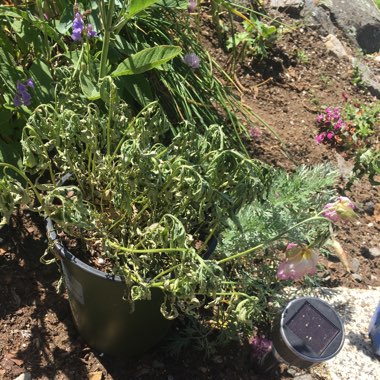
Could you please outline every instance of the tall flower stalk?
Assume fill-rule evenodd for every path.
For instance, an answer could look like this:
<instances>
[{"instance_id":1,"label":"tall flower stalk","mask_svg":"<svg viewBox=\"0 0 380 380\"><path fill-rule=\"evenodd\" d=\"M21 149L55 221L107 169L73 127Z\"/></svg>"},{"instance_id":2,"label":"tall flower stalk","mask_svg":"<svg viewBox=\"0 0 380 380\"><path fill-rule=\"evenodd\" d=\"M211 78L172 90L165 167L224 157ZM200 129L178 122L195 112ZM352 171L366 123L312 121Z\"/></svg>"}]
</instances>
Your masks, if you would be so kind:
<instances>
[{"instance_id":1,"label":"tall flower stalk","mask_svg":"<svg viewBox=\"0 0 380 380\"><path fill-rule=\"evenodd\" d=\"M99 79L101 79L106 76L107 70L107 62L109 46L110 42L110 38L112 30L112 18L114 10L115 4L115 0L110 0L109 3L108 9L109 10L105 11L106 8L103 0L101 2L102 15L102 19L104 31L103 41L100 66Z\"/></svg>"}]
</instances>

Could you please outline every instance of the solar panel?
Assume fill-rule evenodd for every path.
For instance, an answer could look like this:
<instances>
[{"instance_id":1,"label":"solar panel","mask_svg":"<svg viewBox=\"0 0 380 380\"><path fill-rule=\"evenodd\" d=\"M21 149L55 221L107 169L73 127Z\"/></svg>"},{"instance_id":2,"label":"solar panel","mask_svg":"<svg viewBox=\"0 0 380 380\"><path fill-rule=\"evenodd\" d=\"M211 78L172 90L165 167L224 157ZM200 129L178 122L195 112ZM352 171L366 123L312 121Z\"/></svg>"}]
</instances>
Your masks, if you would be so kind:
<instances>
[{"instance_id":1,"label":"solar panel","mask_svg":"<svg viewBox=\"0 0 380 380\"><path fill-rule=\"evenodd\" d=\"M310 349L319 356L325 351L328 346L339 333L341 330L337 327L315 308L310 303L306 301L290 320L285 325Z\"/></svg>"}]
</instances>

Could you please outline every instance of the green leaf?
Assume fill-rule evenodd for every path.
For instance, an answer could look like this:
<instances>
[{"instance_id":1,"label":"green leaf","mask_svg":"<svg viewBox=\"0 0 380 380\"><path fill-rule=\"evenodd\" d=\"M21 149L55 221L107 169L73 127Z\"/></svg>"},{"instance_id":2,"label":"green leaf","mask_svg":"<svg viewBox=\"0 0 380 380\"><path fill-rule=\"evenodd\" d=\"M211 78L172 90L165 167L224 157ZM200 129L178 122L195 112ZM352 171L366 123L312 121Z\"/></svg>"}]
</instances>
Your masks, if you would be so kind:
<instances>
[{"instance_id":1,"label":"green leaf","mask_svg":"<svg viewBox=\"0 0 380 380\"><path fill-rule=\"evenodd\" d=\"M168 61L172 59L180 53L182 49L179 47L168 45L163 45L145 49L137 53L132 55L123 61L116 69L111 75L114 77L125 75L139 74L157 67Z\"/></svg>"},{"instance_id":2,"label":"green leaf","mask_svg":"<svg viewBox=\"0 0 380 380\"><path fill-rule=\"evenodd\" d=\"M89 77L82 73L80 75L80 83L83 94L85 95L87 99L92 100L96 100L100 98L100 92L98 88L93 83Z\"/></svg>"},{"instance_id":3,"label":"green leaf","mask_svg":"<svg viewBox=\"0 0 380 380\"><path fill-rule=\"evenodd\" d=\"M6 162L16 166L20 166L21 162L21 147L20 142L16 141L12 142L6 142L2 140L0 140L0 162ZM0 172L1 172L0 177L2 176L2 169Z\"/></svg>"},{"instance_id":4,"label":"green leaf","mask_svg":"<svg viewBox=\"0 0 380 380\"><path fill-rule=\"evenodd\" d=\"M34 93L36 94L31 93L33 99L35 96L39 103L46 103L50 102L53 98L54 82L48 65L41 60L36 60L31 67L29 71L30 75L34 82L35 86Z\"/></svg>"},{"instance_id":5,"label":"green leaf","mask_svg":"<svg viewBox=\"0 0 380 380\"><path fill-rule=\"evenodd\" d=\"M187 9L188 5L188 0L159 0L156 5L163 6L167 8L168 8Z\"/></svg>"},{"instance_id":6,"label":"green leaf","mask_svg":"<svg viewBox=\"0 0 380 380\"><path fill-rule=\"evenodd\" d=\"M131 0L130 3L126 17L128 19L132 18L133 17L140 12L146 9L158 1L159 0Z\"/></svg>"},{"instance_id":7,"label":"green leaf","mask_svg":"<svg viewBox=\"0 0 380 380\"><path fill-rule=\"evenodd\" d=\"M120 90L124 90L128 92L141 106L146 106L154 101L154 98L150 84L147 78L141 74L136 75L131 75L127 77L120 77L117 83Z\"/></svg>"},{"instance_id":8,"label":"green leaf","mask_svg":"<svg viewBox=\"0 0 380 380\"><path fill-rule=\"evenodd\" d=\"M63 42L60 35L55 29L51 27L47 21L38 18L33 15L29 12L24 11L15 7L10 7L2 6L0 9L0 16L4 16L16 19L20 19L21 18L31 23L33 27L45 33L49 37L59 44L58 45L65 50L67 50L66 46Z\"/></svg>"}]
</instances>

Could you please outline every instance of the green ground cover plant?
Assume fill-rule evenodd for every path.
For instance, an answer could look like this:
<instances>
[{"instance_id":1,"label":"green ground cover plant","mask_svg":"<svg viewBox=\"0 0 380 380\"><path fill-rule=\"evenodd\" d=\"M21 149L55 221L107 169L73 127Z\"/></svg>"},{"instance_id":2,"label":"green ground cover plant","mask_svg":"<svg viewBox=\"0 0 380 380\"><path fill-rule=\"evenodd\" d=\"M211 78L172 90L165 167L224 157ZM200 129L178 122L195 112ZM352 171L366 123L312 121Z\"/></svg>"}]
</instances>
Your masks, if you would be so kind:
<instances>
[{"instance_id":1,"label":"green ground cover plant","mask_svg":"<svg viewBox=\"0 0 380 380\"><path fill-rule=\"evenodd\" d=\"M380 174L379 170L380 166L377 136L380 128L380 104L378 101L371 104L363 104L353 101L346 101L343 107L327 107L323 113L319 114L316 121L319 128L319 134L314 138L318 144L327 144L340 150L346 152L354 158L354 164L353 177L350 182L350 184L357 178L368 175L371 181L375 183L374 177Z\"/></svg>"}]
</instances>

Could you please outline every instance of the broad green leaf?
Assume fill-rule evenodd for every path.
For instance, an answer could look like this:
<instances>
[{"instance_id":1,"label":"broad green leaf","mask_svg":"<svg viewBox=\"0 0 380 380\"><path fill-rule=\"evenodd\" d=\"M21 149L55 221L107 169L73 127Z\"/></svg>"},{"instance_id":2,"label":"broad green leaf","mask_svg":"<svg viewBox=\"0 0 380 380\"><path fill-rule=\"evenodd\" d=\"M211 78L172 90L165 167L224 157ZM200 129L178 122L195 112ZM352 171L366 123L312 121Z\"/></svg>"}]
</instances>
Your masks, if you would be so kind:
<instances>
[{"instance_id":1,"label":"broad green leaf","mask_svg":"<svg viewBox=\"0 0 380 380\"><path fill-rule=\"evenodd\" d=\"M147 78L141 74L136 75L131 75L127 77L120 77L117 82L118 86L121 91L127 91L140 105L145 106L153 102L154 98L150 84Z\"/></svg>"},{"instance_id":2,"label":"broad green leaf","mask_svg":"<svg viewBox=\"0 0 380 380\"><path fill-rule=\"evenodd\" d=\"M10 41L9 37L0 29L0 63L5 63L12 66L16 66L15 59L14 61L15 50L13 41Z\"/></svg>"},{"instance_id":3,"label":"broad green leaf","mask_svg":"<svg viewBox=\"0 0 380 380\"><path fill-rule=\"evenodd\" d=\"M129 5L128 12L126 16L127 20L133 17L140 12L146 9L158 1L159 0L131 0Z\"/></svg>"},{"instance_id":4,"label":"broad green leaf","mask_svg":"<svg viewBox=\"0 0 380 380\"><path fill-rule=\"evenodd\" d=\"M158 2L158 0L130 0L129 6L127 11L123 16L119 23L115 26L116 34L118 34L125 24L132 18L137 14L146 9L152 5Z\"/></svg>"},{"instance_id":5,"label":"broad green leaf","mask_svg":"<svg viewBox=\"0 0 380 380\"><path fill-rule=\"evenodd\" d=\"M38 103L45 103L50 102L53 98L54 82L48 66L44 61L40 60L36 60L31 67L29 71L30 75L34 82L35 88L31 93L33 100L36 96Z\"/></svg>"},{"instance_id":6,"label":"broad green leaf","mask_svg":"<svg viewBox=\"0 0 380 380\"><path fill-rule=\"evenodd\" d=\"M80 82L81 88L83 92L87 99L92 100L96 100L100 98L100 93L99 89L95 86L89 77L82 73L80 75Z\"/></svg>"},{"instance_id":7,"label":"broad green leaf","mask_svg":"<svg viewBox=\"0 0 380 380\"><path fill-rule=\"evenodd\" d=\"M180 53L182 49L179 47L168 45L163 45L150 48L147 48L137 53L132 55L123 61L116 69L111 75L114 77L125 75L139 74L152 69L159 66L168 61L172 59Z\"/></svg>"},{"instance_id":8,"label":"broad green leaf","mask_svg":"<svg viewBox=\"0 0 380 380\"><path fill-rule=\"evenodd\" d=\"M6 162L16 166L19 166L21 162L21 147L20 142L16 141L10 142L6 142L0 139L0 162ZM2 169L0 172L0 178L2 175ZM9 172L11 174L15 174L10 171Z\"/></svg>"},{"instance_id":9,"label":"broad green leaf","mask_svg":"<svg viewBox=\"0 0 380 380\"><path fill-rule=\"evenodd\" d=\"M0 77L1 81L0 85L0 89L5 92L7 87L7 92L12 94L13 96L16 91L16 84L18 80L20 80L24 79L24 74L21 68L16 66L16 64L12 65L3 63L0 62Z\"/></svg>"},{"instance_id":10,"label":"broad green leaf","mask_svg":"<svg viewBox=\"0 0 380 380\"><path fill-rule=\"evenodd\" d=\"M188 0L159 0L156 5L163 6L167 8L168 8L187 9L188 5Z\"/></svg>"}]
</instances>

